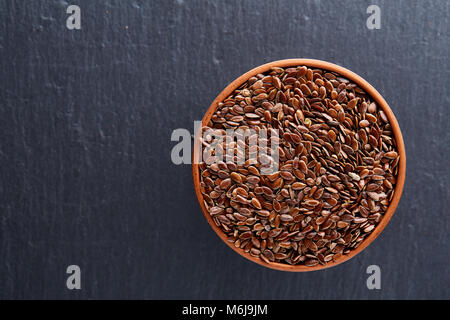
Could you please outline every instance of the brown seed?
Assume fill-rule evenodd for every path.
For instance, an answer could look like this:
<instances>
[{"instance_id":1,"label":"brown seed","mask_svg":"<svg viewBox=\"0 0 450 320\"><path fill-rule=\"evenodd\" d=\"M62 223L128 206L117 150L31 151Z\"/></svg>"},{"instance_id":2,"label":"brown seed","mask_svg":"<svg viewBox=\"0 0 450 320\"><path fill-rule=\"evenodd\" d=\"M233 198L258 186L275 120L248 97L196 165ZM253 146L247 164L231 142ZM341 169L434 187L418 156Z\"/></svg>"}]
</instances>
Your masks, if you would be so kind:
<instances>
[{"instance_id":1,"label":"brown seed","mask_svg":"<svg viewBox=\"0 0 450 320\"><path fill-rule=\"evenodd\" d=\"M270 260L263 254L261 252L260 257L264 262L265 262L270 264Z\"/></svg>"},{"instance_id":2,"label":"brown seed","mask_svg":"<svg viewBox=\"0 0 450 320\"><path fill-rule=\"evenodd\" d=\"M252 113L246 113L245 116L250 119L260 119L260 116L256 114Z\"/></svg>"},{"instance_id":3,"label":"brown seed","mask_svg":"<svg viewBox=\"0 0 450 320\"><path fill-rule=\"evenodd\" d=\"M294 175L300 180L306 179L305 178L305 174L301 171L297 169L294 170Z\"/></svg>"},{"instance_id":4,"label":"brown seed","mask_svg":"<svg viewBox=\"0 0 450 320\"><path fill-rule=\"evenodd\" d=\"M336 182L341 180L338 176L334 175L329 175L328 174L327 179L332 182Z\"/></svg>"},{"instance_id":5,"label":"brown seed","mask_svg":"<svg viewBox=\"0 0 450 320\"><path fill-rule=\"evenodd\" d=\"M281 221L286 223L287 222L292 222L294 219L291 215L287 214L282 214L281 216L280 214L280 219Z\"/></svg>"},{"instance_id":6,"label":"brown seed","mask_svg":"<svg viewBox=\"0 0 450 320\"><path fill-rule=\"evenodd\" d=\"M220 214L224 211L224 209L219 207L212 207L209 212L210 212L211 215L215 215Z\"/></svg>"},{"instance_id":7,"label":"brown seed","mask_svg":"<svg viewBox=\"0 0 450 320\"><path fill-rule=\"evenodd\" d=\"M334 145L334 150L336 154L340 154L341 150L341 143L338 141L336 141Z\"/></svg>"},{"instance_id":8,"label":"brown seed","mask_svg":"<svg viewBox=\"0 0 450 320\"><path fill-rule=\"evenodd\" d=\"M353 216L349 214L344 214L346 215L342 215L341 218L342 221L350 222L353 221L354 217Z\"/></svg>"},{"instance_id":9,"label":"brown seed","mask_svg":"<svg viewBox=\"0 0 450 320\"><path fill-rule=\"evenodd\" d=\"M292 184L292 189L295 190L301 190L305 188L306 186L306 184L300 182L296 182Z\"/></svg>"},{"instance_id":10,"label":"brown seed","mask_svg":"<svg viewBox=\"0 0 450 320\"><path fill-rule=\"evenodd\" d=\"M350 223L342 221L338 221L337 223L337 227L340 228L345 228L350 225L348 224Z\"/></svg>"},{"instance_id":11,"label":"brown seed","mask_svg":"<svg viewBox=\"0 0 450 320\"><path fill-rule=\"evenodd\" d=\"M367 218L355 217L353 220L354 223L359 224L363 223L367 221Z\"/></svg>"},{"instance_id":12,"label":"brown seed","mask_svg":"<svg viewBox=\"0 0 450 320\"><path fill-rule=\"evenodd\" d=\"M369 126L370 124L370 122L366 120L361 120L359 123L360 127L364 128Z\"/></svg>"},{"instance_id":13,"label":"brown seed","mask_svg":"<svg viewBox=\"0 0 450 320\"><path fill-rule=\"evenodd\" d=\"M393 151L390 151L386 153L385 152L384 157L389 159L393 159L397 158L397 152Z\"/></svg>"},{"instance_id":14,"label":"brown seed","mask_svg":"<svg viewBox=\"0 0 450 320\"><path fill-rule=\"evenodd\" d=\"M271 181L274 181L279 178L280 174L280 172L278 171L270 175L265 176Z\"/></svg>"},{"instance_id":15,"label":"brown seed","mask_svg":"<svg viewBox=\"0 0 450 320\"><path fill-rule=\"evenodd\" d=\"M356 181L360 181L361 177L360 179L360 176L352 172L349 172L348 174L352 179Z\"/></svg>"},{"instance_id":16,"label":"brown seed","mask_svg":"<svg viewBox=\"0 0 450 320\"><path fill-rule=\"evenodd\" d=\"M248 176L246 180L247 182L248 183L254 185L258 184L260 180L260 177L256 176Z\"/></svg>"},{"instance_id":17,"label":"brown seed","mask_svg":"<svg viewBox=\"0 0 450 320\"><path fill-rule=\"evenodd\" d=\"M359 108L359 112L362 116L363 114L364 116L367 111L368 106L366 102L365 101L361 103L360 103L359 107L358 110Z\"/></svg>"},{"instance_id":18,"label":"brown seed","mask_svg":"<svg viewBox=\"0 0 450 320\"><path fill-rule=\"evenodd\" d=\"M220 184L220 188L224 190L228 189L231 184L231 179L228 178L228 179L223 180Z\"/></svg>"},{"instance_id":19,"label":"brown seed","mask_svg":"<svg viewBox=\"0 0 450 320\"><path fill-rule=\"evenodd\" d=\"M273 208L276 212L280 212L281 208L281 204L276 200L274 200L273 203Z\"/></svg>"},{"instance_id":20,"label":"brown seed","mask_svg":"<svg viewBox=\"0 0 450 320\"><path fill-rule=\"evenodd\" d=\"M275 87L279 90L280 90L282 85L281 80L277 77L273 77L273 80L272 81Z\"/></svg>"},{"instance_id":21,"label":"brown seed","mask_svg":"<svg viewBox=\"0 0 450 320\"><path fill-rule=\"evenodd\" d=\"M232 180L239 184L243 182L242 181L241 175L235 172L232 172L230 175Z\"/></svg>"},{"instance_id":22,"label":"brown seed","mask_svg":"<svg viewBox=\"0 0 450 320\"><path fill-rule=\"evenodd\" d=\"M308 169L307 170L307 166L305 162L306 161L300 160L299 162L299 166L300 170L304 173L306 173Z\"/></svg>"},{"instance_id":23,"label":"brown seed","mask_svg":"<svg viewBox=\"0 0 450 320\"><path fill-rule=\"evenodd\" d=\"M269 217L270 213L268 210L260 210L256 212L259 216L264 217Z\"/></svg>"},{"instance_id":24,"label":"brown seed","mask_svg":"<svg viewBox=\"0 0 450 320\"><path fill-rule=\"evenodd\" d=\"M280 174L281 177L286 180L293 180L294 178L294 177L290 172L286 171L281 171Z\"/></svg>"},{"instance_id":25,"label":"brown seed","mask_svg":"<svg viewBox=\"0 0 450 320\"><path fill-rule=\"evenodd\" d=\"M390 190L391 189L393 189L393 185L392 184L389 180L385 179L384 181L383 179L383 184L386 188Z\"/></svg>"},{"instance_id":26,"label":"brown seed","mask_svg":"<svg viewBox=\"0 0 450 320\"><path fill-rule=\"evenodd\" d=\"M256 208L259 209L263 208L262 207L258 199L254 198L252 198L251 200L251 204Z\"/></svg>"},{"instance_id":27,"label":"brown seed","mask_svg":"<svg viewBox=\"0 0 450 320\"><path fill-rule=\"evenodd\" d=\"M372 135L369 136L369 141L370 145L371 145L376 148L377 146L378 148L378 140Z\"/></svg>"},{"instance_id":28,"label":"brown seed","mask_svg":"<svg viewBox=\"0 0 450 320\"><path fill-rule=\"evenodd\" d=\"M240 187L236 188L235 190L237 193L238 194L243 197L246 198L248 197L248 193L244 188Z\"/></svg>"},{"instance_id":29,"label":"brown seed","mask_svg":"<svg viewBox=\"0 0 450 320\"><path fill-rule=\"evenodd\" d=\"M309 239L305 239L304 242L307 247L312 251L317 251L318 249L317 245L316 244L316 243Z\"/></svg>"},{"instance_id":30,"label":"brown seed","mask_svg":"<svg viewBox=\"0 0 450 320\"><path fill-rule=\"evenodd\" d=\"M369 113L366 114L366 118L371 124L372 122L372 124L377 122L377 118L371 114Z\"/></svg>"},{"instance_id":31,"label":"brown seed","mask_svg":"<svg viewBox=\"0 0 450 320\"><path fill-rule=\"evenodd\" d=\"M308 68L305 66L300 66L302 67L298 68L297 74L297 78L304 77L302 76L306 75Z\"/></svg>"},{"instance_id":32,"label":"brown seed","mask_svg":"<svg viewBox=\"0 0 450 320\"><path fill-rule=\"evenodd\" d=\"M318 199L322 198L322 196L324 192L324 188L317 188L317 189L313 194L314 199L318 200Z\"/></svg>"},{"instance_id":33,"label":"brown seed","mask_svg":"<svg viewBox=\"0 0 450 320\"><path fill-rule=\"evenodd\" d=\"M334 131L333 130L329 130L328 132L328 136L333 143L336 141L336 135Z\"/></svg>"},{"instance_id":34,"label":"brown seed","mask_svg":"<svg viewBox=\"0 0 450 320\"><path fill-rule=\"evenodd\" d=\"M304 122L304 118L305 120L303 112L299 109L296 112L296 116L298 121L300 122Z\"/></svg>"},{"instance_id":35,"label":"brown seed","mask_svg":"<svg viewBox=\"0 0 450 320\"><path fill-rule=\"evenodd\" d=\"M340 123L343 123L345 119L345 114L343 110L340 110L338 113L338 118L337 118Z\"/></svg>"},{"instance_id":36,"label":"brown seed","mask_svg":"<svg viewBox=\"0 0 450 320\"><path fill-rule=\"evenodd\" d=\"M234 198L234 202L235 201L242 204L247 204L248 202L248 200L244 197L240 195L236 195Z\"/></svg>"},{"instance_id":37,"label":"brown seed","mask_svg":"<svg viewBox=\"0 0 450 320\"><path fill-rule=\"evenodd\" d=\"M325 189L330 192L336 194L340 193L339 192L337 189L330 187L326 187Z\"/></svg>"},{"instance_id":38,"label":"brown seed","mask_svg":"<svg viewBox=\"0 0 450 320\"><path fill-rule=\"evenodd\" d=\"M304 201L305 205L314 207L318 205L319 205L320 202L317 200L309 199L311 200L306 200Z\"/></svg>"},{"instance_id":39,"label":"brown seed","mask_svg":"<svg viewBox=\"0 0 450 320\"><path fill-rule=\"evenodd\" d=\"M369 197L376 201L380 201L378 200L382 199L386 198L386 194L383 192L379 193L373 192L368 192L366 193L370 196Z\"/></svg>"},{"instance_id":40,"label":"brown seed","mask_svg":"<svg viewBox=\"0 0 450 320\"><path fill-rule=\"evenodd\" d=\"M333 100L336 100L338 98L338 94L336 90L333 90L330 95Z\"/></svg>"},{"instance_id":41,"label":"brown seed","mask_svg":"<svg viewBox=\"0 0 450 320\"><path fill-rule=\"evenodd\" d=\"M367 169L363 169L360 174L360 178L363 179L367 177L370 171Z\"/></svg>"},{"instance_id":42,"label":"brown seed","mask_svg":"<svg viewBox=\"0 0 450 320\"><path fill-rule=\"evenodd\" d=\"M277 189L281 188L281 187L283 183L283 181L280 177L279 179L275 180L272 185L272 188L276 190Z\"/></svg>"},{"instance_id":43,"label":"brown seed","mask_svg":"<svg viewBox=\"0 0 450 320\"><path fill-rule=\"evenodd\" d=\"M375 191L380 189L380 186L377 184L369 184L368 186L367 184L366 190L369 191Z\"/></svg>"},{"instance_id":44,"label":"brown seed","mask_svg":"<svg viewBox=\"0 0 450 320\"><path fill-rule=\"evenodd\" d=\"M357 98L353 98L355 99L350 100L347 105L348 110L349 109L351 109L355 108L356 105L358 100Z\"/></svg>"},{"instance_id":45,"label":"brown seed","mask_svg":"<svg viewBox=\"0 0 450 320\"><path fill-rule=\"evenodd\" d=\"M266 249L263 253L266 258L271 262L275 261L275 257L272 251Z\"/></svg>"},{"instance_id":46,"label":"brown seed","mask_svg":"<svg viewBox=\"0 0 450 320\"><path fill-rule=\"evenodd\" d=\"M272 118L271 113L269 110L265 110L267 111L264 111L264 117L267 122L271 122Z\"/></svg>"},{"instance_id":47,"label":"brown seed","mask_svg":"<svg viewBox=\"0 0 450 320\"><path fill-rule=\"evenodd\" d=\"M373 103L369 104L367 111L370 113L375 113L377 109L377 107L375 103L376 102L371 102Z\"/></svg>"},{"instance_id":48,"label":"brown seed","mask_svg":"<svg viewBox=\"0 0 450 320\"><path fill-rule=\"evenodd\" d=\"M309 259L305 261L305 265L311 267L315 266L320 263L319 262L319 261L315 259Z\"/></svg>"},{"instance_id":49,"label":"brown seed","mask_svg":"<svg viewBox=\"0 0 450 320\"><path fill-rule=\"evenodd\" d=\"M274 255L275 259L278 260L283 260L287 258L288 256L287 254L283 253L277 253L275 254Z\"/></svg>"},{"instance_id":50,"label":"brown seed","mask_svg":"<svg viewBox=\"0 0 450 320\"><path fill-rule=\"evenodd\" d=\"M251 231L247 231L243 233L242 233L239 238L242 240L240 241L244 240L249 239L252 237L252 233Z\"/></svg>"},{"instance_id":51,"label":"brown seed","mask_svg":"<svg viewBox=\"0 0 450 320\"><path fill-rule=\"evenodd\" d=\"M281 228L275 228L277 229L273 229L269 231L268 236L272 238L274 238L281 234L281 232L284 230Z\"/></svg>"},{"instance_id":52,"label":"brown seed","mask_svg":"<svg viewBox=\"0 0 450 320\"><path fill-rule=\"evenodd\" d=\"M249 173L251 173L253 175L259 176L260 174L257 168L253 166L249 166L248 169Z\"/></svg>"},{"instance_id":53,"label":"brown seed","mask_svg":"<svg viewBox=\"0 0 450 320\"><path fill-rule=\"evenodd\" d=\"M304 95L309 96L311 93L311 91L307 85L303 84L301 84L300 87L300 89Z\"/></svg>"}]
</instances>

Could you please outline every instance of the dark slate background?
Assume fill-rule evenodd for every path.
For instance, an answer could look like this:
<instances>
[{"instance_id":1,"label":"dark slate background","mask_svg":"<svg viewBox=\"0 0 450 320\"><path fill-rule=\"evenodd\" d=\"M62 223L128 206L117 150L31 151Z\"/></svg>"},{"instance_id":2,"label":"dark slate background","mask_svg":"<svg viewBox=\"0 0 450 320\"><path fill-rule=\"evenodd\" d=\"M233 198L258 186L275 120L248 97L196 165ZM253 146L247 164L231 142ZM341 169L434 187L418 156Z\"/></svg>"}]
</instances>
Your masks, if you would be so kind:
<instances>
[{"instance_id":1,"label":"dark slate background","mask_svg":"<svg viewBox=\"0 0 450 320\"><path fill-rule=\"evenodd\" d=\"M450 298L449 169L449 27L450 5L448 0L409 1L335 1L325 0L239 1L173 0L145 1L22 1L0 0L0 298L77 299L81 298L194 299L409 299ZM193 120L199 120L215 96L236 77L256 66L274 60L295 57L317 58L340 64L358 73L375 86L390 104L403 130L407 154L407 183L397 212L381 236L361 254L340 266L324 271L298 274L269 270L248 261L230 250L209 227L194 196L190 165L175 166L171 163L170 152L175 143L169 140L175 128L193 129ZM66 9L69 4L81 5L82 31L70 31L65 27ZM82 268L82 291L66 290L66 266L76 264ZM380 265L382 272L382 289L370 291L366 286L366 267L372 264ZM382 11L382 30L368 30L366 9L371 4L378 4Z\"/></svg>"}]
</instances>

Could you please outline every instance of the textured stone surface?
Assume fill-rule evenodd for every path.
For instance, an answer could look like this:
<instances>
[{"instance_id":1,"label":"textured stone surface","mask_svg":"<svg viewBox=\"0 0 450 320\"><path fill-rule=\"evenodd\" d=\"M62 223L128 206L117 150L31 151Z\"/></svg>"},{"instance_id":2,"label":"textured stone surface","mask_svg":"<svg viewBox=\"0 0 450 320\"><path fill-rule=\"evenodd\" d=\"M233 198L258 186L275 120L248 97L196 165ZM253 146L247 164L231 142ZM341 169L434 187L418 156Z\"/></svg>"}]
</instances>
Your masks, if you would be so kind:
<instances>
[{"instance_id":1,"label":"textured stone surface","mask_svg":"<svg viewBox=\"0 0 450 320\"><path fill-rule=\"evenodd\" d=\"M409 1L252 1L159 0L155 1L70 1L82 7L82 31L69 31L65 26L67 1L0 1L0 298L135 298L336 299L449 298L450 268L449 164L449 26L450 4L447 0ZM206 223L194 195L190 166L174 166L170 160L170 134L175 127L192 129L194 120L199 120L215 96L232 80L255 66L274 60L295 57L317 58L340 64L359 74L375 86L390 104L403 130L407 153L407 183L397 212L381 236L361 254L340 266L328 270L304 274L285 273L266 269L244 259L225 246ZM82 268L82 290L76 292L65 289L65 268L72 263ZM382 290L369 291L366 287L366 266L378 264L382 271ZM367 6L372 3L380 5L382 12L382 30L366 29Z\"/></svg>"}]
</instances>

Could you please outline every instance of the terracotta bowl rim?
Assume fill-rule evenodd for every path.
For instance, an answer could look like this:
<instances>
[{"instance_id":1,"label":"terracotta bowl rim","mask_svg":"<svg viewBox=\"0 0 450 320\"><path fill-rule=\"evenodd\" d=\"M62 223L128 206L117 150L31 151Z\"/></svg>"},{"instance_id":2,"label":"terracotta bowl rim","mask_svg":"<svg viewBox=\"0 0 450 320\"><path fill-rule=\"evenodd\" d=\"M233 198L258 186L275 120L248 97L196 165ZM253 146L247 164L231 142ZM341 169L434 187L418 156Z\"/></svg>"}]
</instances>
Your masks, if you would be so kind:
<instances>
[{"instance_id":1,"label":"terracotta bowl rim","mask_svg":"<svg viewBox=\"0 0 450 320\"><path fill-rule=\"evenodd\" d=\"M305 272L326 269L342 263L352 258L362 251L377 238L387 225L394 213L400 200L404 186L406 171L406 158L404 142L400 128L393 112L385 100L377 90L359 75L343 67L329 62L313 59L285 59L267 63L252 69L240 76L229 84L214 100L206 112L202 120L202 125L207 124L216 109L218 103L222 101L227 97L246 81L251 77L261 73L265 73L273 67L294 67L304 65L308 67L321 69L334 72L346 78L355 83L368 93L372 98L385 113L393 129L395 139L396 139L398 152L400 156L398 177L394 192L394 196L387 210L382 219L370 235L361 243L359 247L347 254L342 256L335 261L329 262L325 265L320 264L313 267L309 267L302 265L291 265L279 263L267 263L258 258L252 256L227 241L227 236L215 223L204 205L202 195L200 191L200 178L197 161L200 144L198 140L201 128L195 135L192 168L194 187L199 204L206 219L210 226L222 240L227 245L242 256L251 261L268 268L284 271L301 272Z\"/></svg>"}]
</instances>

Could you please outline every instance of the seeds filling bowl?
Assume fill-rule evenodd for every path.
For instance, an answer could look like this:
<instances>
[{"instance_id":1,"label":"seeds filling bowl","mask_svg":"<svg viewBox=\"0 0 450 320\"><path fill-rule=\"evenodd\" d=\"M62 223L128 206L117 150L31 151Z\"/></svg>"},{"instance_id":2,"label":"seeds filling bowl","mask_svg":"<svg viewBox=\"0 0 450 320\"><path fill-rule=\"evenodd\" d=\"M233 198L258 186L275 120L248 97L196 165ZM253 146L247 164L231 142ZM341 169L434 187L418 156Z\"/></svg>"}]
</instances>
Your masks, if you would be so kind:
<instances>
[{"instance_id":1,"label":"seeds filling bowl","mask_svg":"<svg viewBox=\"0 0 450 320\"><path fill-rule=\"evenodd\" d=\"M213 102L203 117L202 126L196 135L193 158L193 176L195 191L201 208L209 224L225 243L244 257L263 266L284 271L311 271L331 267L350 259L363 250L381 233L396 210L404 187L406 160L403 138L395 117L385 100L368 82L345 68L323 61L307 59L290 59L271 62L249 71L228 85ZM216 136L223 136L231 130L238 133L231 139L217 140ZM247 137L243 132L251 132Z\"/></svg>"}]
</instances>

